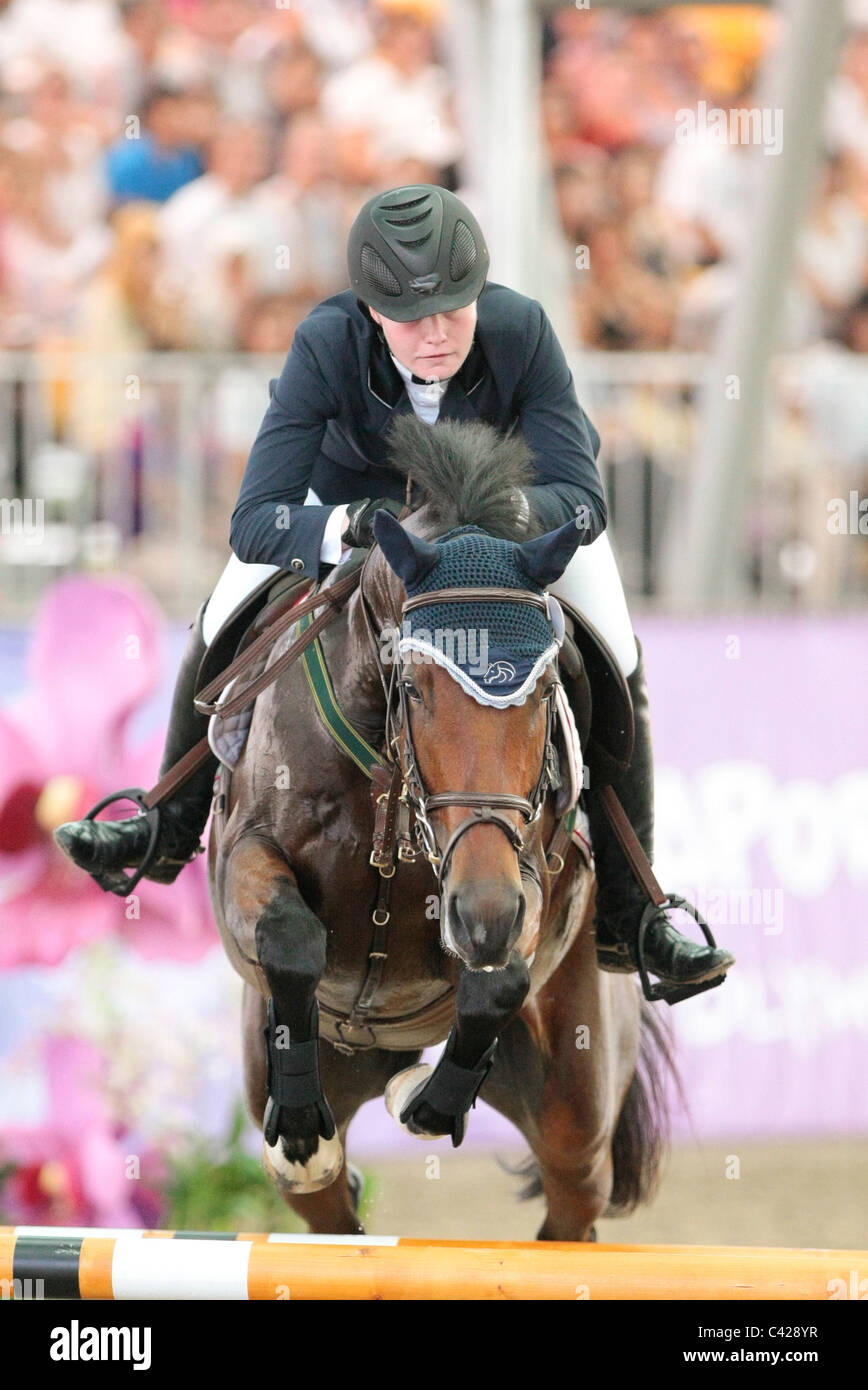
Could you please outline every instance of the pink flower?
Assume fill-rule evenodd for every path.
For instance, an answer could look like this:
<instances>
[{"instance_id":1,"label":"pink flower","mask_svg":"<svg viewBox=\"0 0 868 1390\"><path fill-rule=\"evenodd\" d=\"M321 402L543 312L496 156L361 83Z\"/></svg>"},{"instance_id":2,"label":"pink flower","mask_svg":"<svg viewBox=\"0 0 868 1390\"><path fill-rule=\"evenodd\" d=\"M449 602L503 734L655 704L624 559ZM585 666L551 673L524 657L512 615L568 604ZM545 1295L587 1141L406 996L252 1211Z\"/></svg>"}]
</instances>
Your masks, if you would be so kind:
<instances>
[{"instance_id":1,"label":"pink flower","mask_svg":"<svg viewBox=\"0 0 868 1390\"><path fill-rule=\"evenodd\" d=\"M48 1092L48 1116L41 1126L8 1127L0 1137L0 1169L10 1165L12 1171L0 1188L0 1205L16 1224L126 1227L158 1227L163 1205L152 1180L159 1175L159 1159L135 1153L135 1144L114 1125L101 1094L105 1088L105 1067L101 1056L89 1043L70 1037L49 1038L42 1044ZM142 1180L142 1170L154 1170L149 1180Z\"/></svg>"},{"instance_id":2,"label":"pink flower","mask_svg":"<svg viewBox=\"0 0 868 1390\"><path fill-rule=\"evenodd\" d=\"M0 969L24 965L55 965L77 946L115 932L146 957L198 958L217 941L208 899L204 856L183 870L173 886L141 881L132 900L105 893L55 847L50 832L63 821L80 818L98 799L120 788L151 785L156 779L163 737L130 746L130 721L158 689L161 674L160 617L148 595L128 579L98 581L76 575L59 582L49 594L38 616L28 656L29 685L26 692L0 713ZM131 815L135 808L123 802L113 814Z\"/></svg>"}]
</instances>

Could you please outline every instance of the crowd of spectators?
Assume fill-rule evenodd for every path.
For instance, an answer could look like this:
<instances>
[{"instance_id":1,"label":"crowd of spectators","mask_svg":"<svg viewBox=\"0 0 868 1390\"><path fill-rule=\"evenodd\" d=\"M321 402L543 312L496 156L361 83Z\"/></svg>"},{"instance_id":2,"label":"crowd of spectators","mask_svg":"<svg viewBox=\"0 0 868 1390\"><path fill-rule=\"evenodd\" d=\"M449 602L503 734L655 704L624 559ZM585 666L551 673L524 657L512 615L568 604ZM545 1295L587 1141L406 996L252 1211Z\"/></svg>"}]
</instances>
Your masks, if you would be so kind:
<instances>
[{"instance_id":1,"label":"crowd of spectators","mask_svg":"<svg viewBox=\"0 0 868 1390\"><path fill-rule=\"evenodd\" d=\"M254 0L0 0L0 332L4 346L31 348L56 340L98 352L145 348L286 350L294 324L318 300L345 287L345 231L363 200L382 187L413 180L447 182L453 178L462 143L451 110L449 80L435 53L440 14L435 0L296 0L292 5Z\"/></svg>"},{"instance_id":2,"label":"crowd of spectators","mask_svg":"<svg viewBox=\"0 0 868 1390\"><path fill-rule=\"evenodd\" d=\"M445 0L0 0L0 347L21 349L58 364L57 382L72 351L106 361L146 351L285 353L298 323L320 299L346 288L345 235L360 205L376 191L408 181L439 182L460 191L463 149L444 52ZM704 108L729 114L759 106L762 62L781 37L779 16L767 6L682 4L654 11L576 4L547 9L544 25L542 123L569 256L576 337L585 348L612 351L708 350L734 293L759 179L772 160L751 158L751 144L702 136L675 138L680 115ZM802 227L786 304L783 347L819 354L809 370L782 384L784 458L816 461L817 441L860 482L868 473L864 375L850 369L868 349L868 0L848 0L851 23L826 108L821 169ZM174 405L158 402L144 427L115 382L99 373L53 392L46 429L91 460L104 496L119 481L138 498L145 451L153 473L162 438L167 479L184 441L163 434ZM211 384L207 426L221 467L210 471L218 540L267 397L262 370L240 363L222 367ZM618 392L597 420L610 454L619 439L667 471L666 436L682 471L690 456L688 399Z\"/></svg>"},{"instance_id":3,"label":"crowd of spectators","mask_svg":"<svg viewBox=\"0 0 868 1390\"><path fill-rule=\"evenodd\" d=\"M707 349L736 288L736 266L750 230L757 180L768 174L772 159L754 159L751 143L722 139L707 114L724 111L729 131L737 130L735 113L763 106L758 81L764 56L781 37L780 16L758 6L681 5L653 14L565 7L555 12L549 25L544 93L544 121L563 224L571 243L584 251L588 274L575 276L575 320L582 343L595 349ZM862 336L868 278L868 27L853 25L827 101L822 172L799 239L796 270L787 300L784 347L797 349L825 338L852 345ZM678 138L680 112L707 113L686 138Z\"/></svg>"},{"instance_id":4,"label":"crowd of spectators","mask_svg":"<svg viewBox=\"0 0 868 1390\"><path fill-rule=\"evenodd\" d=\"M763 63L784 37L782 13L756 5L679 5L654 12L564 6L552 13L547 27L542 117L561 220L577 266L571 280L576 338L589 350L713 353L720 325L740 286L740 263L754 225L753 210L787 135L786 116L768 108L760 126L747 113L764 110ZM868 486L868 71L868 3L849 0L846 38L827 97L821 137L819 170L797 237L794 264L785 295L780 346L786 354L773 375L763 477L754 482L746 547L751 580L757 589L826 604L868 582L865 543L843 546L827 532L828 500ZM696 396L684 385L674 390L615 389L593 404L606 459L617 456L621 483L615 525L622 542L632 523L637 540L623 547L629 585L654 592L648 516L642 511L642 476L662 507L696 456ZM769 155L753 148L758 137Z\"/></svg>"},{"instance_id":5,"label":"crowd of spectators","mask_svg":"<svg viewBox=\"0 0 868 1390\"><path fill-rule=\"evenodd\" d=\"M0 342L28 348L54 336L101 350L143 346L206 349L286 346L286 329L318 299L345 286L344 233L363 199L378 188L413 179L455 184L462 148L446 71L437 58L442 15L438 0L86 0L0 0ZM543 116L564 230L591 273L573 277L577 333L587 347L610 349L706 348L731 296L760 164L745 143L674 139L677 112L705 107L730 112L757 105L757 75L779 21L763 7L682 5L656 14L564 5L547 20ZM825 167L799 241L798 266L787 309L787 346L799 347L823 337L851 343L859 334L868 280L868 28L853 30L828 101Z\"/></svg>"}]
</instances>

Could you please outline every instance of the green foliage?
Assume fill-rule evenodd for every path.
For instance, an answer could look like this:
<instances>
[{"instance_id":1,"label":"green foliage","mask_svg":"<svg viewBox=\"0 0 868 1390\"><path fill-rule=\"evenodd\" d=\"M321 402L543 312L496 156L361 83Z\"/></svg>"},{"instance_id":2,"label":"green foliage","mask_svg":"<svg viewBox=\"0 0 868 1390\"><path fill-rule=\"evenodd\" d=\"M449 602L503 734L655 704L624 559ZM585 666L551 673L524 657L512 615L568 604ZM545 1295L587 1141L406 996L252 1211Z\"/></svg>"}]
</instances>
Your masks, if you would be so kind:
<instances>
[{"instance_id":1,"label":"green foliage","mask_svg":"<svg viewBox=\"0 0 868 1390\"><path fill-rule=\"evenodd\" d=\"M16 1165L12 1163L7 1163L0 1166L0 1225L13 1225L17 1224L15 1219L5 1211L2 1205L3 1195L3 1190L6 1184L12 1177L16 1171Z\"/></svg>"},{"instance_id":2,"label":"green foliage","mask_svg":"<svg viewBox=\"0 0 868 1390\"><path fill-rule=\"evenodd\" d=\"M259 1159L243 1151L241 1138L245 1125L243 1106L239 1104L233 1117L229 1133L221 1150L211 1142L197 1142L180 1158L168 1159L169 1175L164 1188L166 1228L199 1231L302 1232L306 1226L282 1200L266 1176Z\"/></svg>"}]
</instances>

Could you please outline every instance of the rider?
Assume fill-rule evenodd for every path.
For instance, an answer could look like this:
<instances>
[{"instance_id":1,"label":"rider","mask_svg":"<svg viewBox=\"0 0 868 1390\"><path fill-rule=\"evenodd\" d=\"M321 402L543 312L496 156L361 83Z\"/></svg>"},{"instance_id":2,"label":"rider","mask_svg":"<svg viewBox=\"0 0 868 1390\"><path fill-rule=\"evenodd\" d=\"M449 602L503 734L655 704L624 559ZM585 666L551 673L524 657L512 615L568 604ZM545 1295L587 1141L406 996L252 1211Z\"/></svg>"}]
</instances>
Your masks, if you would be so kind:
<instances>
[{"instance_id":1,"label":"rider","mask_svg":"<svg viewBox=\"0 0 868 1390\"><path fill-rule=\"evenodd\" d=\"M649 859L653 848L653 765L645 675L614 558L604 531L608 514L596 461L600 438L578 403L567 361L540 304L486 279L490 256L475 216L456 196L438 186L418 185L389 190L366 202L349 233L348 262L351 289L321 302L299 326L250 455L231 525L232 558L195 622L176 685L161 774L203 737L208 721L192 707L199 663L225 620L266 577L280 569L316 579L341 560L344 547L371 546L373 514L383 506L397 515L405 495L405 479L387 466L389 423L396 414L412 411L430 425L440 418L487 422L503 431L519 427L534 456L535 481L524 497L543 532L581 515L584 540L553 592L584 612L609 643L630 688L636 720L632 766L612 783ZM639 921L647 904L593 795L588 800L597 876L597 954L602 969L629 972L636 968ZM56 840L77 864L93 874L118 874L114 891L124 893L122 869L140 863L149 842L148 820L138 816L113 822L79 821L59 827ZM216 759L212 759L162 805L159 854L147 876L170 883L197 851L210 806ZM730 953L684 938L661 911L646 931L645 965L664 982L691 984L723 974L734 961Z\"/></svg>"}]
</instances>

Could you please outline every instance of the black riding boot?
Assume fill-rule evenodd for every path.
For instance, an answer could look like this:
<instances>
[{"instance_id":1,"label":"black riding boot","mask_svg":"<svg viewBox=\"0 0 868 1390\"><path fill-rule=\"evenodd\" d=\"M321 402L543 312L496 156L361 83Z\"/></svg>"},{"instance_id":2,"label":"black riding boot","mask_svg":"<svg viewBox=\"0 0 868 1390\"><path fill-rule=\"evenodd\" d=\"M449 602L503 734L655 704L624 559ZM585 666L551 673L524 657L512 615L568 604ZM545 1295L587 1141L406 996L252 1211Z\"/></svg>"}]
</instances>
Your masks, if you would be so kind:
<instances>
[{"instance_id":1,"label":"black riding boot","mask_svg":"<svg viewBox=\"0 0 868 1390\"><path fill-rule=\"evenodd\" d=\"M151 831L151 817L140 815L107 823L86 819L61 825L53 834L57 845L80 867L90 873L103 888L124 897L129 891L129 880L121 869L138 867L148 848ZM163 883L172 883L184 866L200 852L199 840L209 814L217 759L212 756L160 808L160 831L155 859L144 877ZM203 605L192 628L175 687L160 775L166 772L207 733L208 717L196 713L193 702L197 672L207 648L202 633Z\"/></svg>"},{"instance_id":2,"label":"black riding boot","mask_svg":"<svg viewBox=\"0 0 868 1390\"><path fill-rule=\"evenodd\" d=\"M596 936L598 964L602 970L629 973L638 968L638 940L640 920L649 903L632 874L625 856L599 801L591 794L588 798L588 809L597 880ZM611 782L650 863L653 859L654 795L652 740L643 656L639 647L639 664L627 680L633 703L635 727L633 754L629 770ZM735 962L730 952L688 939L676 930L662 910L651 920L645 935L643 950L646 969L667 983L684 985L699 983L724 974Z\"/></svg>"}]
</instances>

